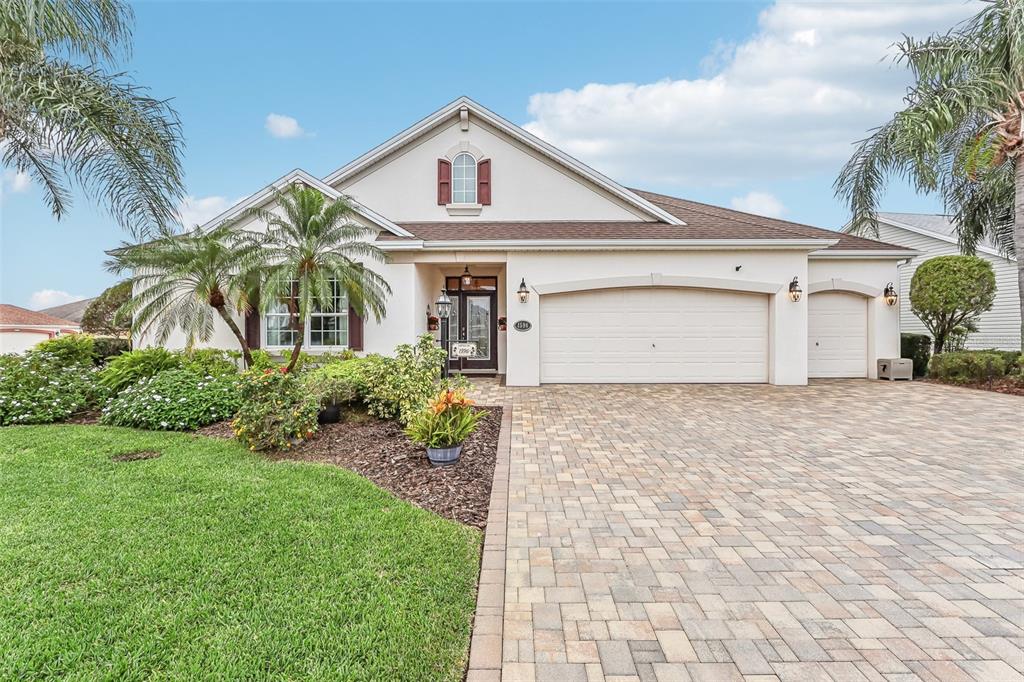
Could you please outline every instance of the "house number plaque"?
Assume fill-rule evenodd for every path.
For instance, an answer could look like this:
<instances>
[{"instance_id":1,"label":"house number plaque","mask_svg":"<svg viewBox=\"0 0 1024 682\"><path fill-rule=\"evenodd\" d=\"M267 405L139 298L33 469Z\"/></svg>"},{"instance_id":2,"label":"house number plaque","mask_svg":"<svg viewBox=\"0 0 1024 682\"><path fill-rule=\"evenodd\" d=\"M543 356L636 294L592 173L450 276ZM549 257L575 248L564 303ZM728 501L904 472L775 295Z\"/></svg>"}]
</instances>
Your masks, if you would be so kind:
<instances>
[{"instance_id":1,"label":"house number plaque","mask_svg":"<svg viewBox=\"0 0 1024 682\"><path fill-rule=\"evenodd\" d=\"M477 345L473 342L455 342L451 344L451 355L455 358L471 358L475 356L477 352Z\"/></svg>"},{"instance_id":2,"label":"house number plaque","mask_svg":"<svg viewBox=\"0 0 1024 682\"><path fill-rule=\"evenodd\" d=\"M514 323L514 329L524 332L529 331L532 327L532 323L526 320L519 320Z\"/></svg>"}]
</instances>

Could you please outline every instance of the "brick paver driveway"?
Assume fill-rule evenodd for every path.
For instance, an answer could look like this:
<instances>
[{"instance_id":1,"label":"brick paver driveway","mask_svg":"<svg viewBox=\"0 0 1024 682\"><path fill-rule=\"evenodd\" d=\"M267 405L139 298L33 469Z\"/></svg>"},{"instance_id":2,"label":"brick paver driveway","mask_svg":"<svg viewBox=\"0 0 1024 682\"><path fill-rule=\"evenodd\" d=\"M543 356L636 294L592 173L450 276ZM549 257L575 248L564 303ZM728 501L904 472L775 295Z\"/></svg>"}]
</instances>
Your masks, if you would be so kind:
<instances>
[{"instance_id":1,"label":"brick paver driveway","mask_svg":"<svg viewBox=\"0 0 1024 682\"><path fill-rule=\"evenodd\" d=\"M503 680L689 680L767 679L800 680L1019 680L1024 669L1024 399L937 385L833 380L804 387L742 386L550 386L534 389L483 389L504 396L513 406L503 641Z\"/></svg>"}]
</instances>

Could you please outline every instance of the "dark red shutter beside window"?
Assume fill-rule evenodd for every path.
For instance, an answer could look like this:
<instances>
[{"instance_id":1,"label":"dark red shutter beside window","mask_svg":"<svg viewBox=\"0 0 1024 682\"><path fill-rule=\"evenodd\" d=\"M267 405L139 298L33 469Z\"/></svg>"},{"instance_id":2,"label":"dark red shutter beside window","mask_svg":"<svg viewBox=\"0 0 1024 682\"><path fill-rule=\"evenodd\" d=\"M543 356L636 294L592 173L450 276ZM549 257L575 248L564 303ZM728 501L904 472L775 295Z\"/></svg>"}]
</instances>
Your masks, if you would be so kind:
<instances>
[{"instance_id":1,"label":"dark red shutter beside window","mask_svg":"<svg viewBox=\"0 0 1024 682\"><path fill-rule=\"evenodd\" d=\"M251 350L260 349L261 325L259 307L258 292L249 299L250 308L245 315L244 333L247 344Z\"/></svg>"},{"instance_id":2,"label":"dark red shutter beside window","mask_svg":"<svg viewBox=\"0 0 1024 682\"><path fill-rule=\"evenodd\" d=\"M452 172L451 163L445 159L438 159L438 205L446 205L451 203L452 193Z\"/></svg>"},{"instance_id":3,"label":"dark red shutter beside window","mask_svg":"<svg viewBox=\"0 0 1024 682\"><path fill-rule=\"evenodd\" d=\"M478 183L478 202L482 205L491 205L491 159L479 161L477 171Z\"/></svg>"},{"instance_id":4,"label":"dark red shutter beside window","mask_svg":"<svg viewBox=\"0 0 1024 682\"><path fill-rule=\"evenodd\" d=\"M348 313L348 348L354 351L359 351L363 350L363 320L357 313L354 308L350 307Z\"/></svg>"}]
</instances>

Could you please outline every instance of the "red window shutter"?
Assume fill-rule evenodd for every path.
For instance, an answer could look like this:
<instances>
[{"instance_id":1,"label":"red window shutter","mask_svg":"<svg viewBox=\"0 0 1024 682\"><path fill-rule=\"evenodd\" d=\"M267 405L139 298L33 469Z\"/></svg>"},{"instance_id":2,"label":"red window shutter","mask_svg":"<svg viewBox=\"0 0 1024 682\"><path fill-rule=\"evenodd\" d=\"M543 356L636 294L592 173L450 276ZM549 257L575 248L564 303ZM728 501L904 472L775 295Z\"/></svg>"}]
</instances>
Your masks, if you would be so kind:
<instances>
[{"instance_id":1,"label":"red window shutter","mask_svg":"<svg viewBox=\"0 0 1024 682\"><path fill-rule=\"evenodd\" d=\"M446 205L451 203L452 193L452 172L451 163L445 159L438 159L438 205Z\"/></svg>"},{"instance_id":2,"label":"red window shutter","mask_svg":"<svg viewBox=\"0 0 1024 682\"><path fill-rule=\"evenodd\" d=\"M363 350L363 320L351 305L348 312L348 348L354 351L359 351Z\"/></svg>"},{"instance_id":3,"label":"red window shutter","mask_svg":"<svg viewBox=\"0 0 1024 682\"><path fill-rule=\"evenodd\" d=\"M250 309L246 311L245 318L244 333L246 342L251 350L259 349L261 344L260 342L261 332L261 318L259 310L258 291L249 300Z\"/></svg>"},{"instance_id":4,"label":"red window shutter","mask_svg":"<svg viewBox=\"0 0 1024 682\"><path fill-rule=\"evenodd\" d=\"M478 202L482 205L491 205L491 160L487 159L479 162L477 171L478 185Z\"/></svg>"}]
</instances>

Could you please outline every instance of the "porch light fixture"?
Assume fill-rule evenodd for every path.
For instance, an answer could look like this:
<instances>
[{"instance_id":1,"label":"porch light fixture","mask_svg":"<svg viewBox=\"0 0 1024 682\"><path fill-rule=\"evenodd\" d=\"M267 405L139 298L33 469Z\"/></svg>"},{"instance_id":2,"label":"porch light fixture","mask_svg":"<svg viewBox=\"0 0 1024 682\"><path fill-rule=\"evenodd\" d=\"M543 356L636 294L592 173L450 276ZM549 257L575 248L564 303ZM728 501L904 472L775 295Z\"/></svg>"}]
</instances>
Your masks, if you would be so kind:
<instances>
[{"instance_id":1,"label":"porch light fixture","mask_svg":"<svg viewBox=\"0 0 1024 682\"><path fill-rule=\"evenodd\" d=\"M461 277L461 282L463 287L470 287L473 282L473 277L470 272L467 265Z\"/></svg>"},{"instance_id":2,"label":"porch light fixture","mask_svg":"<svg viewBox=\"0 0 1024 682\"><path fill-rule=\"evenodd\" d=\"M521 278L521 283L517 291L517 294L520 302L526 304L529 298L529 290L525 282L525 278Z\"/></svg>"},{"instance_id":3,"label":"porch light fixture","mask_svg":"<svg viewBox=\"0 0 1024 682\"><path fill-rule=\"evenodd\" d=\"M443 320L448 320L451 314L452 304L451 300L443 289L435 302L435 308L438 317Z\"/></svg>"},{"instance_id":4,"label":"porch light fixture","mask_svg":"<svg viewBox=\"0 0 1024 682\"><path fill-rule=\"evenodd\" d=\"M889 306L895 306L898 300L898 295L892 282L889 282L884 289L883 296L885 303Z\"/></svg>"},{"instance_id":5,"label":"porch light fixture","mask_svg":"<svg viewBox=\"0 0 1024 682\"><path fill-rule=\"evenodd\" d=\"M790 283L788 290L790 299L794 302L799 302L802 294L802 290L799 285L797 277L794 277Z\"/></svg>"}]
</instances>

